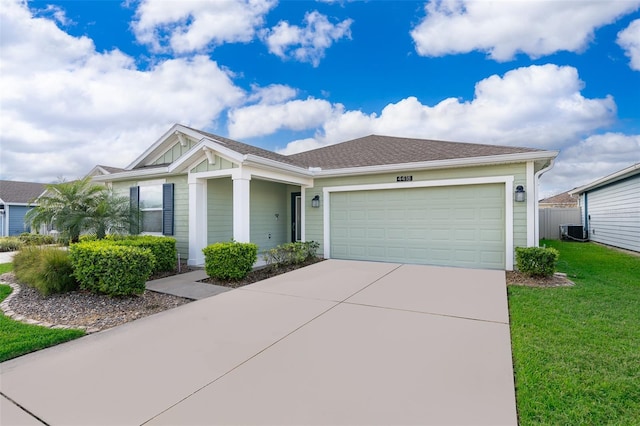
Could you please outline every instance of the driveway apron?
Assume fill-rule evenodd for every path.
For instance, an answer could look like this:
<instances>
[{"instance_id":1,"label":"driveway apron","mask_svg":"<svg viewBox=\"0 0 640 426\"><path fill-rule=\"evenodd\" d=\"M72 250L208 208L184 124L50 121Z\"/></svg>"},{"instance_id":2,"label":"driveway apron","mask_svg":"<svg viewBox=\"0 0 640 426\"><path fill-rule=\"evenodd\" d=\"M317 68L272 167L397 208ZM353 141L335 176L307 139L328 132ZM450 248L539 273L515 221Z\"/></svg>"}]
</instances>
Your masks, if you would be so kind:
<instances>
[{"instance_id":1,"label":"driveway apron","mask_svg":"<svg viewBox=\"0 0 640 426\"><path fill-rule=\"evenodd\" d=\"M11 418L39 419L47 424L109 425L294 424L386 424L517 425L504 272L367 262L329 260L184 306L0 364L1 425Z\"/></svg>"}]
</instances>

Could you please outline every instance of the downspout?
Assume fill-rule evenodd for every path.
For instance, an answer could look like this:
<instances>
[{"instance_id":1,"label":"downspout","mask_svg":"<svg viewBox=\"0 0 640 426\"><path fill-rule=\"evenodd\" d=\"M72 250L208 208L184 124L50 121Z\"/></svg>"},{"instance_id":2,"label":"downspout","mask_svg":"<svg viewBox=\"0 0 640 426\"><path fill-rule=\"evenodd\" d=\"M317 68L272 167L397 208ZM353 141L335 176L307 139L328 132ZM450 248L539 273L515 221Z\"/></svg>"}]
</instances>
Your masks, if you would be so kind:
<instances>
[{"instance_id":1,"label":"downspout","mask_svg":"<svg viewBox=\"0 0 640 426\"><path fill-rule=\"evenodd\" d=\"M535 201L534 209L535 243L535 247L539 246L539 207L538 203L539 179L542 175L553 168L555 164L555 158L551 159L549 165L536 172L534 176L535 188L535 195L534 193Z\"/></svg>"}]
</instances>

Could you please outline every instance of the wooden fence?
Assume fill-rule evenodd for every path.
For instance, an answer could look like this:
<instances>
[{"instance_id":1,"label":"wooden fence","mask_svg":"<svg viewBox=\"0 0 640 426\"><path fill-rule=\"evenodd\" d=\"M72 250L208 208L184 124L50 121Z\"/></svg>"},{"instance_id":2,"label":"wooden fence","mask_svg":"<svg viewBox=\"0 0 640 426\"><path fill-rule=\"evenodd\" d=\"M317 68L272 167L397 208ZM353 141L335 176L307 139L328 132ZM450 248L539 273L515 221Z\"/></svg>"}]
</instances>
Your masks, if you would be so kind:
<instances>
[{"instance_id":1,"label":"wooden fence","mask_svg":"<svg viewBox=\"0 0 640 426\"><path fill-rule=\"evenodd\" d=\"M539 209L539 235L541 239L560 239L559 226L567 224L576 225L582 225L581 208L545 208L543 209Z\"/></svg>"}]
</instances>

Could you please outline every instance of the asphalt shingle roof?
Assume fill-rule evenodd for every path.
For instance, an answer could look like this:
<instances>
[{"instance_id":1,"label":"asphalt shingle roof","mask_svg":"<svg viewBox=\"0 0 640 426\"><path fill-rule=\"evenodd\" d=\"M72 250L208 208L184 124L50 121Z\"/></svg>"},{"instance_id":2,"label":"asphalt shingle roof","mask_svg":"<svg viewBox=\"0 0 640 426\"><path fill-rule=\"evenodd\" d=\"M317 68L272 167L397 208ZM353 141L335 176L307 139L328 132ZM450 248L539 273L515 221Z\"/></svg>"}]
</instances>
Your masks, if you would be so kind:
<instances>
[{"instance_id":1,"label":"asphalt shingle roof","mask_svg":"<svg viewBox=\"0 0 640 426\"><path fill-rule=\"evenodd\" d=\"M32 201L44 192L45 188L45 184L40 183L0 180L0 198L6 203L28 203Z\"/></svg>"},{"instance_id":2,"label":"asphalt shingle roof","mask_svg":"<svg viewBox=\"0 0 640 426\"><path fill-rule=\"evenodd\" d=\"M408 163L500 155L542 151L537 149L480 144L452 142L374 135L360 138L288 156L297 163L306 167L320 167L324 169L333 169Z\"/></svg>"}]
</instances>

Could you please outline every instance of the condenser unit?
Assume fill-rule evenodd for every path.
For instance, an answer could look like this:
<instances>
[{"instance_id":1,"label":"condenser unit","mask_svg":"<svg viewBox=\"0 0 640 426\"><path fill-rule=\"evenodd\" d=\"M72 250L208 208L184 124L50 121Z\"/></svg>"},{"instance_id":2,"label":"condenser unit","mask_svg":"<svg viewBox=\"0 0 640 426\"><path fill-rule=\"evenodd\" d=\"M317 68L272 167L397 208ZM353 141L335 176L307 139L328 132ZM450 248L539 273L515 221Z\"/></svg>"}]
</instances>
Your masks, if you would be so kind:
<instances>
[{"instance_id":1,"label":"condenser unit","mask_svg":"<svg viewBox=\"0 0 640 426\"><path fill-rule=\"evenodd\" d=\"M573 240L584 241L588 238L582 225L572 225L566 224L568 225L560 225L560 239L565 240Z\"/></svg>"}]
</instances>

